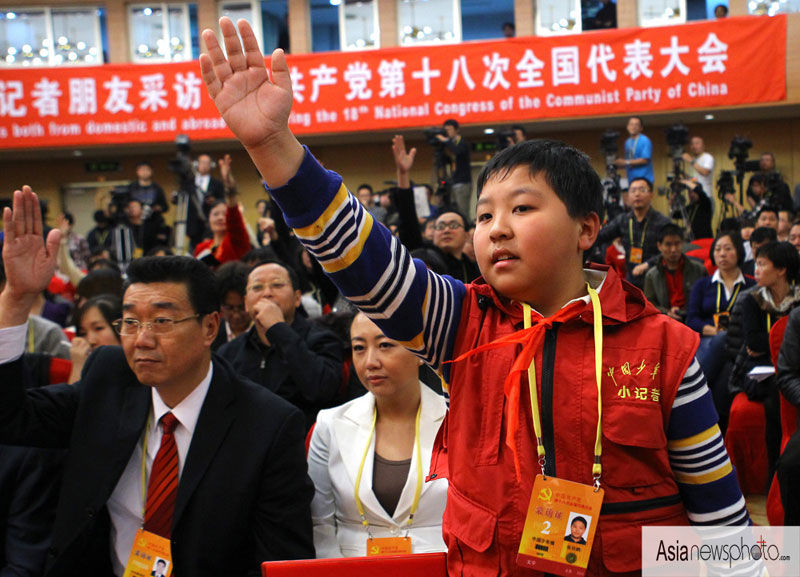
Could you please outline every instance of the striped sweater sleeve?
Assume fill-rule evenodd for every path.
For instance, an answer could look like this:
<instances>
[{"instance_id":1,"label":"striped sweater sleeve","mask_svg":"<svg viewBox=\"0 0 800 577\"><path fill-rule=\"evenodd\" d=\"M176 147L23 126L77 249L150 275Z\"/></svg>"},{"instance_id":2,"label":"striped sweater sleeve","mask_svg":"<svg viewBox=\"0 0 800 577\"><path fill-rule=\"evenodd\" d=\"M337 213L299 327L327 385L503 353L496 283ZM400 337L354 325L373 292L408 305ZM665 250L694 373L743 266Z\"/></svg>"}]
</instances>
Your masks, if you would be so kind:
<instances>
[{"instance_id":1,"label":"striped sweater sleeve","mask_svg":"<svg viewBox=\"0 0 800 577\"><path fill-rule=\"evenodd\" d=\"M676 479L690 523L697 525L746 525L751 523L734 469L729 459L718 424L717 414L713 404L712 396L699 363L695 359L685 373L674 401L667 432L670 464Z\"/></svg>"},{"instance_id":2,"label":"striped sweater sleeve","mask_svg":"<svg viewBox=\"0 0 800 577\"><path fill-rule=\"evenodd\" d=\"M440 276L428 270L422 262L411 258L408 250L347 191L340 176L322 168L306 148L306 155L298 172L284 187L268 190L282 210L286 221L309 252L315 257L343 295L376 323L386 335L398 341L436 369L451 356L461 309L466 290L464 284L448 276Z\"/></svg>"}]
</instances>

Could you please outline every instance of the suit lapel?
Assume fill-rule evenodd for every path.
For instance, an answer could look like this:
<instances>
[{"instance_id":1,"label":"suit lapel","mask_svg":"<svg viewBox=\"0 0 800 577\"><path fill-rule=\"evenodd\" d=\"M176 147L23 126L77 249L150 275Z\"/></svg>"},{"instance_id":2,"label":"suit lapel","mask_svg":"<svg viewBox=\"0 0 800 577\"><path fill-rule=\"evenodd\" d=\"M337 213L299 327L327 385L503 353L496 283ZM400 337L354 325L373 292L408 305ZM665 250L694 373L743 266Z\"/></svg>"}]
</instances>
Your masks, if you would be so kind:
<instances>
[{"instance_id":1,"label":"suit lapel","mask_svg":"<svg viewBox=\"0 0 800 577\"><path fill-rule=\"evenodd\" d=\"M215 455L233 421L233 412L231 406L235 400L232 388L233 384L228 373L223 364L214 359L214 373L196 425L179 483L178 491L173 518L173 528L177 525L181 515L197 486Z\"/></svg>"},{"instance_id":2,"label":"suit lapel","mask_svg":"<svg viewBox=\"0 0 800 577\"><path fill-rule=\"evenodd\" d=\"M374 407L374 397L370 394L366 394L358 399L341 417L333 422L333 429L341 458L352 487L355 488L355 483L365 448L369 439ZM375 439L373 434L370 444L371 448L364 463L359 493L364 508L374 516L389 522L390 518L378 501L373 492L372 487Z\"/></svg>"},{"instance_id":3,"label":"suit lapel","mask_svg":"<svg viewBox=\"0 0 800 577\"><path fill-rule=\"evenodd\" d=\"M131 384L124 389L121 411L118 416L118 426L109 458L112 466L107 469L109 473L109 483L104 487L108 489L105 494L97 495L98 499L102 498L102 502L105 503L113 491L130 459L137 442L141 439L150 410L151 402L151 388L140 384L132 377Z\"/></svg>"}]
</instances>

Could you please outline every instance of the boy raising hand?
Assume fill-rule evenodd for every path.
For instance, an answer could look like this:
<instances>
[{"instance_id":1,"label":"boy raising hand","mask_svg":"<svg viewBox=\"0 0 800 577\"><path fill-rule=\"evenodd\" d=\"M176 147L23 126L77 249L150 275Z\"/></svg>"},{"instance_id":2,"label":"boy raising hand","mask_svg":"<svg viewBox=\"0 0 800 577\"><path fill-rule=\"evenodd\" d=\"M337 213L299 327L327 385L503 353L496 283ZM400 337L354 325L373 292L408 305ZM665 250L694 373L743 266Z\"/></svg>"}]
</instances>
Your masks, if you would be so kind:
<instances>
[{"instance_id":1,"label":"boy raising hand","mask_svg":"<svg viewBox=\"0 0 800 577\"><path fill-rule=\"evenodd\" d=\"M443 527L447 550L450 575L536 575L516 562L535 478L538 474L604 489L586 575L636 575L641 573L641 529L642 525L749 524L748 513L720 435L710 393L694 356L699 339L691 330L658 313L640 291L603 266L583 269L583 252L592 246L598 234L602 187L585 154L554 141L527 141L506 149L487 163L479 177L475 253L483 277L469 285L428 271L348 193L339 176L323 169L287 128L292 99L291 84L283 51L273 52L271 81L248 23L239 21L244 53L229 19L220 22L228 56L226 60L212 31L202 33L210 52L200 58L204 80L222 115L246 147L292 228L345 296L394 338L441 372L449 385L450 409L434 449L430 480L447 477L450 483Z\"/></svg>"}]
</instances>

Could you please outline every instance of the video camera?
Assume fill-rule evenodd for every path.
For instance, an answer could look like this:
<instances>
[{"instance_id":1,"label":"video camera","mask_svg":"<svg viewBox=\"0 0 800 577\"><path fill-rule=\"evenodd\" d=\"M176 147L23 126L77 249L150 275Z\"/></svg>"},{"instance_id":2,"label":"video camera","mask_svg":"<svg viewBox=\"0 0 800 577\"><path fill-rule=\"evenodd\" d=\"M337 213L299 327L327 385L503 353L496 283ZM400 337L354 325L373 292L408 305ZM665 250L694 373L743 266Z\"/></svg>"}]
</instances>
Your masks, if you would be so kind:
<instances>
[{"instance_id":1,"label":"video camera","mask_svg":"<svg viewBox=\"0 0 800 577\"><path fill-rule=\"evenodd\" d=\"M191 157L191 145L189 137L183 134L179 134L176 138L175 143L177 149L175 158L168 163L168 169L177 176L182 190L189 182L193 193L194 182L194 172Z\"/></svg>"},{"instance_id":2,"label":"video camera","mask_svg":"<svg viewBox=\"0 0 800 577\"><path fill-rule=\"evenodd\" d=\"M600 143L602 151L605 157L606 169L606 178L601 180L604 190L604 209L606 218L609 222L624 210L621 197L621 190L619 184L619 177L617 173L615 163L618 153L618 144L619 132L611 130L607 130L602 134Z\"/></svg>"},{"instance_id":3,"label":"video camera","mask_svg":"<svg viewBox=\"0 0 800 577\"><path fill-rule=\"evenodd\" d=\"M689 142L689 131L687 127L681 124L675 124L666 129L666 141L673 159L682 157L684 146Z\"/></svg>"},{"instance_id":4,"label":"video camera","mask_svg":"<svg viewBox=\"0 0 800 577\"><path fill-rule=\"evenodd\" d=\"M440 148L443 146L443 142L436 137L441 136L447 136L445 129L441 127L434 127L423 130L423 134L425 137L428 144L435 148Z\"/></svg>"},{"instance_id":5,"label":"video camera","mask_svg":"<svg viewBox=\"0 0 800 577\"><path fill-rule=\"evenodd\" d=\"M722 170L717 181L717 191L718 197L724 201L727 194L735 194L736 191L734 179L734 171L726 170Z\"/></svg>"}]
</instances>

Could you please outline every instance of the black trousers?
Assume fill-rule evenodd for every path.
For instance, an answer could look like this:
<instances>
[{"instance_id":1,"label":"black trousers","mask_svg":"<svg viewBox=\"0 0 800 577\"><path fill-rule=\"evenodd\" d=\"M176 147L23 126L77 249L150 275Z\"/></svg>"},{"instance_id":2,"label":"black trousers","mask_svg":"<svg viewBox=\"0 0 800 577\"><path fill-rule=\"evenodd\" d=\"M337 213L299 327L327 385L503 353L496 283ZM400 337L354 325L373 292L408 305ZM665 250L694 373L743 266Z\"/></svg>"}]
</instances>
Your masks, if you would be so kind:
<instances>
[{"instance_id":1,"label":"black trousers","mask_svg":"<svg viewBox=\"0 0 800 577\"><path fill-rule=\"evenodd\" d=\"M800 492L798 488L800 484L800 429L798 429L790 439L784 451L778 461L777 472L781 497L785 513L784 525L789 526L800 526Z\"/></svg>"}]
</instances>

